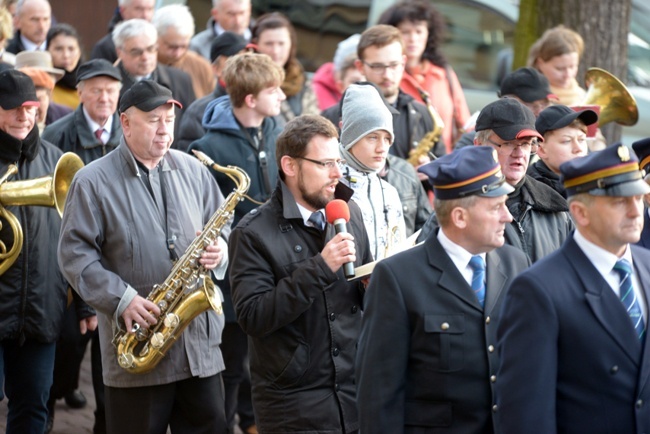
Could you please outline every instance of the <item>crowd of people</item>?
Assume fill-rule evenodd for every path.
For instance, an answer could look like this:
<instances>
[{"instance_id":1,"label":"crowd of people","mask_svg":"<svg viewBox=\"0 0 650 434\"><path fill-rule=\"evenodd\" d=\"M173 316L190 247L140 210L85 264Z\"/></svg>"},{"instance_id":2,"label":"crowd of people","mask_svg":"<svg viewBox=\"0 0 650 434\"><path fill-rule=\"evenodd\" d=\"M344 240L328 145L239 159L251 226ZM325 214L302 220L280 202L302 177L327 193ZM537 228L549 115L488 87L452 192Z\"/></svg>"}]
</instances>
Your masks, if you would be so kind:
<instances>
[{"instance_id":1,"label":"crowd of people","mask_svg":"<svg viewBox=\"0 0 650 434\"><path fill-rule=\"evenodd\" d=\"M0 399L8 398L7 434L51 432L58 398L74 409L88 405L79 388L79 369L90 341L95 411L94 433L373 433L650 433L650 343L647 331L650 294L650 177L650 137L628 146L604 143L598 132L598 110L572 108L585 92L575 78L584 43L579 34L563 26L548 29L530 49L529 64L505 75L496 100L482 108L472 123L459 80L444 54L445 17L427 0L400 0L383 11L377 24L340 42L332 61L309 75L297 57L298 38L289 17L277 11L252 18L250 0L213 0L207 28L197 33L193 15L186 5L157 6L155 0L119 0L107 35L96 42L86 60L75 23L55 23L49 0L4 0L0 9ZM66 152L84 162L69 184L52 179L53 204L13 192L9 184L57 173ZM371 265L372 273L352 276L348 270ZM164 284L180 290L151 298ZM235 177L222 167L235 167L246 175ZM125 351L127 338L139 344Z\"/></svg>"}]
</instances>

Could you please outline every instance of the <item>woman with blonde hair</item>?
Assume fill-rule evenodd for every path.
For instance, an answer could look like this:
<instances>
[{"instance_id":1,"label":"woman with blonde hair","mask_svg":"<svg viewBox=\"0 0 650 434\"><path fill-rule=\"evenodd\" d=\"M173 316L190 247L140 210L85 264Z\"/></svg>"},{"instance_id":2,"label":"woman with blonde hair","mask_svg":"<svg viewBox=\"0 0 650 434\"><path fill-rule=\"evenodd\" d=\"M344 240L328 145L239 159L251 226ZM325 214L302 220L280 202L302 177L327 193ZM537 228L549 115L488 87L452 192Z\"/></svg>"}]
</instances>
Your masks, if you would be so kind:
<instances>
[{"instance_id":1,"label":"woman with blonde hair","mask_svg":"<svg viewBox=\"0 0 650 434\"><path fill-rule=\"evenodd\" d=\"M549 80L552 93L558 96L560 103L568 106L580 104L583 100L586 92L578 83L576 79L580 60L584 47L584 41L578 33L561 25L546 30L543 34L529 49L528 65L537 69Z\"/></svg>"},{"instance_id":2,"label":"woman with blonde hair","mask_svg":"<svg viewBox=\"0 0 650 434\"><path fill-rule=\"evenodd\" d=\"M15 63L15 55L6 51L5 48L6 42L13 37L13 30L12 17L9 11L4 6L0 6L0 70L5 69L9 66L13 66Z\"/></svg>"}]
</instances>

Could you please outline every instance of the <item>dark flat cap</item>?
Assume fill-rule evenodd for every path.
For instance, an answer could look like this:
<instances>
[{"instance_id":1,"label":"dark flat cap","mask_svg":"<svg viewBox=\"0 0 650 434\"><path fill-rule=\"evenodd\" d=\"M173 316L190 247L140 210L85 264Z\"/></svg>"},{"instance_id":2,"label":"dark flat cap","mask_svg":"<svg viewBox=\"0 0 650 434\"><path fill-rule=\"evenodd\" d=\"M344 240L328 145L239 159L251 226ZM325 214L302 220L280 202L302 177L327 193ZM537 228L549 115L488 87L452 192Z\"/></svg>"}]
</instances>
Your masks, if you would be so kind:
<instances>
[{"instance_id":1,"label":"dark flat cap","mask_svg":"<svg viewBox=\"0 0 650 434\"><path fill-rule=\"evenodd\" d=\"M108 61L104 59L92 59L80 65L77 74L77 84L78 82L99 76L106 76L121 82L122 80L121 74L118 68L114 66Z\"/></svg>"}]
</instances>

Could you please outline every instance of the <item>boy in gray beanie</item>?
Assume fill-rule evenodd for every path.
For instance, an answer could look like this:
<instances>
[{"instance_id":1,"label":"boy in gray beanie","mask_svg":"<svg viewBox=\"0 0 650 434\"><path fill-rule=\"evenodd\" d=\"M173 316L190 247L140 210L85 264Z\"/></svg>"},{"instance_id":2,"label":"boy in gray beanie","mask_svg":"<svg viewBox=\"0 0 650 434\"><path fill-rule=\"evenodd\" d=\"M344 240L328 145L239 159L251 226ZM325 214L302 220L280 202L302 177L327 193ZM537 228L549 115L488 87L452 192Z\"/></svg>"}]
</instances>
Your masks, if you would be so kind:
<instances>
[{"instance_id":1,"label":"boy in gray beanie","mask_svg":"<svg viewBox=\"0 0 650 434\"><path fill-rule=\"evenodd\" d=\"M393 127L393 114L374 85L367 83L357 83L349 86L343 97L341 127L341 139L340 148L341 158L346 161L341 182L354 190L353 198L361 208L373 255L375 260L382 259L388 255L391 248L400 242L405 237L405 225L401 203L397 190L379 177L378 172L384 167L388 151L394 140Z\"/></svg>"}]
</instances>

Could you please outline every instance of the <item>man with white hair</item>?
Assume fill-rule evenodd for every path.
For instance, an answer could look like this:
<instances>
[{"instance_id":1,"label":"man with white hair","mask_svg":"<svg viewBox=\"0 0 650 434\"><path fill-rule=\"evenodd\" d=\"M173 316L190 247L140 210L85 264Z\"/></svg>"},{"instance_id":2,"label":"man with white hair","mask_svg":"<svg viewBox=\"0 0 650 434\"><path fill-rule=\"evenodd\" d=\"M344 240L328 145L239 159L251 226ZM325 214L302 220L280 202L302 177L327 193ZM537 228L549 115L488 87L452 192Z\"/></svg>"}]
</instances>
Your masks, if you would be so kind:
<instances>
[{"instance_id":1,"label":"man with white hair","mask_svg":"<svg viewBox=\"0 0 650 434\"><path fill-rule=\"evenodd\" d=\"M251 19L251 0L212 0L211 18L208 21L206 30L199 33L192 38L190 44L190 49L200 54L206 59L210 59L210 48L212 40L225 31L229 31L241 35L248 41L251 39L250 23Z\"/></svg>"},{"instance_id":2,"label":"man with white hair","mask_svg":"<svg viewBox=\"0 0 650 434\"><path fill-rule=\"evenodd\" d=\"M198 99L212 92L216 84L216 78L208 61L198 54L188 49L190 42L195 30L194 20L187 6L178 4L173 4L158 9L155 13L152 22L158 32L158 63L175 67L184 71L191 76L194 93Z\"/></svg>"},{"instance_id":3,"label":"man with white hair","mask_svg":"<svg viewBox=\"0 0 650 434\"><path fill-rule=\"evenodd\" d=\"M41 51L46 50L47 46L46 42L47 34L51 26L51 7L48 0L18 0L16 7L16 13L14 19L14 27L16 31L14 38L9 41L5 51L16 54L22 51Z\"/></svg>"},{"instance_id":4,"label":"man with white hair","mask_svg":"<svg viewBox=\"0 0 650 434\"><path fill-rule=\"evenodd\" d=\"M113 31L113 40L115 44L118 56L118 67L121 73L123 86L120 95L121 96L137 82L143 80L152 80L171 90L175 99L179 101L183 107L187 107L196 99L192 86L192 80L188 74L178 69L158 64L157 60L158 46L157 42L158 36L156 29L150 22L142 19L132 19L118 24ZM180 107L176 107L175 133L177 134L183 111Z\"/></svg>"},{"instance_id":5,"label":"man with white hair","mask_svg":"<svg viewBox=\"0 0 650 434\"><path fill-rule=\"evenodd\" d=\"M156 0L118 0L118 10L109 23L108 34L98 41L91 51L91 58L102 58L114 63L117 59L116 49L112 37L112 32L118 23L124 21L137 18L151 21L153 16Z\"/></svg>"}]
</instances>

